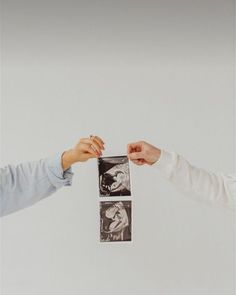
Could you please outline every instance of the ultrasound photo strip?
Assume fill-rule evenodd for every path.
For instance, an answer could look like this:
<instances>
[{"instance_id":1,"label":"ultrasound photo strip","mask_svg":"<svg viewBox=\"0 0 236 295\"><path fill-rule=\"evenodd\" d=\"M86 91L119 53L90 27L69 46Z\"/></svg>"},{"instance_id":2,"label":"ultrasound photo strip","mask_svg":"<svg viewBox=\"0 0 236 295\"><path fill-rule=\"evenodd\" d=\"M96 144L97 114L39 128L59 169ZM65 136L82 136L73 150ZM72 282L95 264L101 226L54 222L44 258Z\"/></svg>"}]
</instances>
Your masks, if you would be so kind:
<instances>
[{"instance_id":1,"label":"ultrasound photo strip","mask_svg":"<svg viewBox=\"0 0 236 295\"><path fill-rule=\"evenodd\" d=\"M117 156L113 157L102 157L98 159L99 184L100 197L124 196L131 196L130 174L129 163L127 156Z\"/></svg>"},{"instance_id":2,"label":"ultrasound photo strip","mask_svg":"<svg viewBox=\"0 0 236 295\"><path fill-rule=\"evenodd\" d=\"M131 241L132 233L132 201L100 201L100 242L114 242Z\"/></svg>"}]
</instances>

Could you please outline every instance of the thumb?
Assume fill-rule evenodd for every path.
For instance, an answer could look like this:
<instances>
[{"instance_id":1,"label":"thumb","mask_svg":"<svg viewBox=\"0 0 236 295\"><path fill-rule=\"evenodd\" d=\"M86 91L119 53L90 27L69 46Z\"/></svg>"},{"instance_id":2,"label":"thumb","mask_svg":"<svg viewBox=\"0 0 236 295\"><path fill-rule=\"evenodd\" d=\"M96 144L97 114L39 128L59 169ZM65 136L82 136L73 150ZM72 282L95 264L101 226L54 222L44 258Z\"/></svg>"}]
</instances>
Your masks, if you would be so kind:
<instances>
[{"instance_id":1,"label":"thumb","mask_svg":"<svg viewBox=\"0 0 236 295\"><path fill-rule=\"evenodd\" d=\"M136 152L128 154L129 159L132 160L136 160L144 158L144 153L142 152Z\"/></svg>"}]
</instances>

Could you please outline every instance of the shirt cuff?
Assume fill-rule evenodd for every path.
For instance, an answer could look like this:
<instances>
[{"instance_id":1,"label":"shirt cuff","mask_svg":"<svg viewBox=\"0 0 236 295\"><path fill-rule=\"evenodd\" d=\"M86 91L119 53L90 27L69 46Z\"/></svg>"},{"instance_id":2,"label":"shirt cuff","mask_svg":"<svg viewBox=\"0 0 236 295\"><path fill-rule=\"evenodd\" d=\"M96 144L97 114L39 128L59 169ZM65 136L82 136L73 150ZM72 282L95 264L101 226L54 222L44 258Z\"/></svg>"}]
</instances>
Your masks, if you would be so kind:
<instances>
[{"instance_id":1,"label":"shirt cuff","mask_svg":"<svg viewBox=\"0 0 236 295\"><path fill-rule=\"evenodd\" d=\"M176 162L176 154L174 153L168 152L164 150L161 150L161 154L159 159L153 166L160 171L162 175L168 178L170 177L173 170L174 166Z\"/></svg>"},{"instance_id":2,"label":"shirt cuff","mask_svg":"<svg viewBox=\"0 0 236 295\"><path fill-rule=\"evenodd\" d=\"M54 157L46 159L46 165L47 173L51 183L57 188L60 188L64 186L70 186L72 183L73 176L72 169L70 168L64 171L63 170L61 161L62 153L58 153Z\"/></svg>"}]
</instances>

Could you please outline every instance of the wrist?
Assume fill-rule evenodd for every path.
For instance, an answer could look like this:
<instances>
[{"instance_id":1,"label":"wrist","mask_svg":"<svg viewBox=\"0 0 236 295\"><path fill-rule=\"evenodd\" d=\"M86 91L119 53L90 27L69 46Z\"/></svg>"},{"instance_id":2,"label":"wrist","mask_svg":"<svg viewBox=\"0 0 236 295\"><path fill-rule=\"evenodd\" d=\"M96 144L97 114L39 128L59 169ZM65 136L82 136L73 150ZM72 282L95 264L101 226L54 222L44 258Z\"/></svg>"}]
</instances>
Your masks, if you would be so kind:
<instances>
[{"instance_id":1,"label":"wrist","mask_svg":"<svg viewBox=\"0 0 236 295\"><path fill-rule=\"evenodd\" d=\"M161 154L161 150L157 148L156 149L154 154L154 158L152 162L152 165L158 162L160 158Z\"/></svg>"},{"instance_id":2,"label":"wrist","mask_svg":"<svg viewBox=\"0 0 236 295\"><path fill-rule=\"evenodd\" d=\"M74 155L73 154L73 150L67 150L69 151L65 151L62 155L62 167L64 171L68 169L76 162L75 159Z\"/></svg>"}]
</instances>

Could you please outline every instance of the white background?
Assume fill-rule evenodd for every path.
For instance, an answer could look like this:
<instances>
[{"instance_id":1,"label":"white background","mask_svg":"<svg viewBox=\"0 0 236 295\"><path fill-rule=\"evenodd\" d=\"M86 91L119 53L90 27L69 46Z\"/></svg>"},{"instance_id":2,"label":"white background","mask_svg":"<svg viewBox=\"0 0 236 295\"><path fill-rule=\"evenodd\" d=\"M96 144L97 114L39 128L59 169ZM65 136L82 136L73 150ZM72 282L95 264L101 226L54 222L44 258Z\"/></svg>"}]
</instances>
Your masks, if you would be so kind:
<instances>
[{"instance_id":1,"label":"white background","mask_svg":"<svg viewBox=\"0 0 236 295\"><path fill-rule=\"evenodd\" d=\"M6 3L3 29L2 110L1 165L43 158L72 147L80 137L98 134L106 143L106 156L126 154L126 143L142 139L168 150L173 150L183 155L195 165L214 171L229 173L235 171L235 113L234 84L233 1L213 1L198 1L197 7L180 0L176 6L163 4L158 7L154 2L149 1L127 6L125 2L118 3L102 1L103 5L92 6L70 7L65 1L63 7L27 1L10 1ZM234 213L225 209L211 207L184 197L151 167L139 167L131 165L133 204L133 243L99 243L99 203L96 159L73 167L75 173L72 187L63 188L54 195L32 207L8 216L1 220L1 245L2 295L103 295L114 294L137 295L141 294L156 295L233 295L235 270Z\"/></svg>"}]
</instances>

